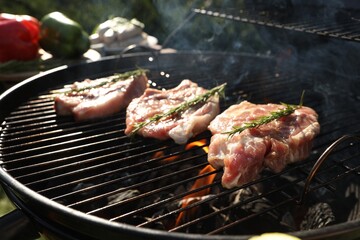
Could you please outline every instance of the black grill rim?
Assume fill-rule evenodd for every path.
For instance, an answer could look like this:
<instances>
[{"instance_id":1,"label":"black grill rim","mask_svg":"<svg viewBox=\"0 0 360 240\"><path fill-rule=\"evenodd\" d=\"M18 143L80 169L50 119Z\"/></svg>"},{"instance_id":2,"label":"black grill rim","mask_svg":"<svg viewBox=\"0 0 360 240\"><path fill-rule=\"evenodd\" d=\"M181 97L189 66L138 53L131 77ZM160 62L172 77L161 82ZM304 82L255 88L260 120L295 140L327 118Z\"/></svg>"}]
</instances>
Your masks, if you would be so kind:
<instances>
[{"instance_id":1,"label":"black grill rim","mask_svg":"<svg viewBox=\"0 0 360 240\"><path fill-rule=\"evenodd\" d=\"M146 228L139 228L134 226L121 223L108 221L95 216L85 214L79 211L70 209L60 204L46 198L22 185L10 176L0 167L0 175L5 184L3 184L5 192L18 208L25 213L32 219L36 219L39 224L44 227L52 223L60 224L76 232L80 231L98 239L110 239L113 237L126 236L132 239L151 239L196 240L200 239L209 240L248 240L252 235L233 236L215 235L210 236L206 235L178 233L176 232L170 233L163 231ZM332 226L324 227L319 229L293 232L291 235L304 239L356 239L360 234L360 220L342 223ZM38 211L44 211L58 218L55 220L51 217L39 216ZM25 196L25 199L20 199L18 195ZM29 203L35 203L35 206Z\"/></svg>"},{"instance_id":2,"label":"black grill rim","mask_svg":"<svg viewBox=\"0 0 360 240\"><path fill-rule=\"evenodd\" d=\"M193 234L173 233L169 234L168 232L156 230L139 228L130 225L114 222L112 222L74 210L52 201L28 188L16 180L11 176L2 168L0 168L0 176L3 182L6 192L19 208L34 218L39 218L39 212L43 212L48 213L40 217L43 219L48 219L62 225L75 231L82 229L92 236L96 236L100 239L108 234L126 234L133 236L156 238L160 237L164 239L198 239L200 235L202 239L247 239L251 236L228 236L220 235L208 236ZM320 229L296 232L291 234L304 238L312 238L321 235L322 237L326 236L331 237L340 234L344 235L348 233L354 234L360 232L360 224L360 220L322 228ZM5 102L12 102L15 96L25 88L31 85L38 86L45 76L49 76L55 74L66 71L70 72L74 69L71 67L62 67L47 72L31 78L21 83L10 89L0 96L0 103ZM151 56L151 54L145 53L126 56L129 58L134 57L138 57L142 58ZM117 58L111 57L100 62L113 61L118 61ZM0 116L3 117L9 109L5 109ZM74 68L81 68L81 66L75 66ZM176 53L175 56L184 53ZM42 91L43 87L37 88ZM185 53L185 55L190 54L194 53ZM30 95L35 94L31 91ZM95 228L89 227L89 224Z\"/></svg>"}]
</instances>

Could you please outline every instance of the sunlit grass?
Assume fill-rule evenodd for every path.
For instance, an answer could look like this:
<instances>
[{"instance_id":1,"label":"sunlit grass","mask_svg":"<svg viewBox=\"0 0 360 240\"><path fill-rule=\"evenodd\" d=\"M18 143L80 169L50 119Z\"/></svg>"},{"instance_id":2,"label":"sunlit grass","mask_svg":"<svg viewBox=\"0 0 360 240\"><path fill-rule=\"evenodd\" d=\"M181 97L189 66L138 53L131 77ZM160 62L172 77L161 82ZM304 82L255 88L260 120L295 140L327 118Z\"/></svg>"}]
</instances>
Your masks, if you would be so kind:
<instances>
[{"instance_id":1,"label":"sunlit grass","mask_svg":"<svg viewBox=\"0 0 360 240\"><path fill-rule=\"evenodd\" d=\"M1 186L0 187L0 216L2 216L11 211L15 208L14 207L7 197L3 190Z\"/></svg>"}]
</instances>

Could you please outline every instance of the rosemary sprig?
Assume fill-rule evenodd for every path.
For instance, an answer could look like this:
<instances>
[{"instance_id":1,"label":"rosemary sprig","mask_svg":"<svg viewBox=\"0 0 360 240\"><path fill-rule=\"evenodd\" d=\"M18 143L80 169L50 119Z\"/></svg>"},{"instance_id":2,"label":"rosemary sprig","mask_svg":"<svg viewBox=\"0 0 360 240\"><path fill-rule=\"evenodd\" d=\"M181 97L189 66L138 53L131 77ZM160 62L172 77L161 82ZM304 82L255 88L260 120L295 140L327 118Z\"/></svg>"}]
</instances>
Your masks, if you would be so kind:
<instances>
[{"instance_id":1,"label":"rosemary sprig","mask_svg":"<svg viewBox=\"0 0 360 240\"><path fill-rule=\"evenodd\" d=\"M256 128L260 126L271 122L272 121L282 117L287 116L291 114L297 109L302 108L303 104L304 91L303 90L301 97L299 105L292 105L284 103L281 103L285 108L272 112L267 116L262 116L250 122L245 123L241 126L237 126L233 127L233 130L226 132L222 133L225 134L229 134L229 138L233 136L237 133L241 133L243 131L247 129L254 128Z\"/></svg>"},{"instance_id":2,"label":"rosemary sprig","mask_svg":"<svg viewBox=\"0 0 360 240\"><path fill-rule=\"evenodd\" d=\"M193 106L198 105L196 104L207 102L210 98L216 94L217 94L221 97L224 97L224 91L226 84L226 83L223 84L218 86L211 89L205 93L201 95L197 96L193 99L188 101L186 101L178 106L173 108L166 112L161 114L157 114L153 116L145 121L141 122L135 124L135 127L130 134L130 136L132 136L136 134L140 129L152 123L157 122L164 118L176 115L181 113Z\"/></svg>"},{"instance_id":3,"label":"rosemary sprig","mask_svg":"<svg viewBox=\"0 0 360 240\"><path fill-rule=\"evenodd\" d=\"M88 90L94 88L98 88L110 83L114 83L118 81L125 80L132 76L139 76L149 71L145 69L138 69L136 70L130 71L122 73L117 73L112 76L105 78L105 80L93 85L87 86L82 88L74 89L67 91L64 93L69 93L80 92Z\"/></svg>"}]
</instances>

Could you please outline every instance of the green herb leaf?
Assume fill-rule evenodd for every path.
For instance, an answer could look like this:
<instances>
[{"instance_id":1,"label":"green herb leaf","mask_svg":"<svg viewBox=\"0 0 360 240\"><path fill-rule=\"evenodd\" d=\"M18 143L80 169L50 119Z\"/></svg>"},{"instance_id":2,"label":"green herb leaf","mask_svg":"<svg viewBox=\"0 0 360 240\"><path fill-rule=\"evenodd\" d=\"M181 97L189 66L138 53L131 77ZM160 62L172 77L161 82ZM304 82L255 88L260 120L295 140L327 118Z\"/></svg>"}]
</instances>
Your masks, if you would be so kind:
<instances>
[{"instance_id":1,"label":"green herb leaf","mask_svg":"<svg viewBox=\"0 0 360 240\"><path fill-rule=\"evenodd\" d=\"M233 127L233 130L226 132L222 133L225 134L229 134L229 138L233 136L237 133L241 133L243 131L247 129L256 128L260 126L271 122L272 121L291 114L297 109L301 108L303 104L304 91L303 90L301 97L299 105L292 105L284 103L281 103L285 108L272 112L267 116L262 116L250 122L245 123L241 126L237 126Z\"/></svg>"},{"instance_id":2,"label":"green herb leaf","mask_svg":"<svg viewBox=\"0 0 360 240\"><path fill-rule=\"evenodd\" d=\"M183 112L191 107L201 103L207 102L210 98L216 94L217 94L221 97L224 97L224 91L226 84L226 83L223 84L213 88L205 93L196 97L192 100L186 101L178 106L173 108L166 112L161 114L157 114L147 120L143 122L137 123L136 122L135 127L133 130L130 134L132 136L136 134L140 129L152 123L160 121L161 119L179 114Z\"/></svg>"},{"instance_id":3,"label":"green herb leaf","mask_svg":"<svg viewBox=\"0 0 360 240\"><path fill-rule=\"evenodd\" d=\"M70 89L70 90L65 92L65 94L70 93L85 91L90 89L102 87L103 86L110 83L114 83L120 81L125 80L131 77L132 76L139 76L144 74L149 71L145 69L137 69L137 70L125 72L123 73L117 73L112 76L103 79L105 80L103 81L93 85L87 86L82 88L74 89Z\"/></svg>"}]
</instances>

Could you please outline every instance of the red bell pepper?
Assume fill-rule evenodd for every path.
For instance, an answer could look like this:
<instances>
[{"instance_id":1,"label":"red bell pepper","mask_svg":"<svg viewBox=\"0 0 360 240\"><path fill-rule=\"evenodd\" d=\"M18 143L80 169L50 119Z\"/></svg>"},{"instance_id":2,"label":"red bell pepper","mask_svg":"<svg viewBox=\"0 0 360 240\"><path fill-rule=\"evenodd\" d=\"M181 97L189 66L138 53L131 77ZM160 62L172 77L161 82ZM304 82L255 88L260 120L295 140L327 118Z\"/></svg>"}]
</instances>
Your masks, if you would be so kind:
<instances>
[{"instance_id":1,"label":"red bell pepper","mask_svg":"<svg viewBox=\"0 0 360 240\"><path fill-rule=\"evenodd\" d=\"M4 13L0 13L0 62L4 62L8 61L13 60L25 61L34 59L38 57L39 47L39 42L40 26L39 21L35 18L31 16L25 15L17 15Z\"/></svg>"}]
</instances>

